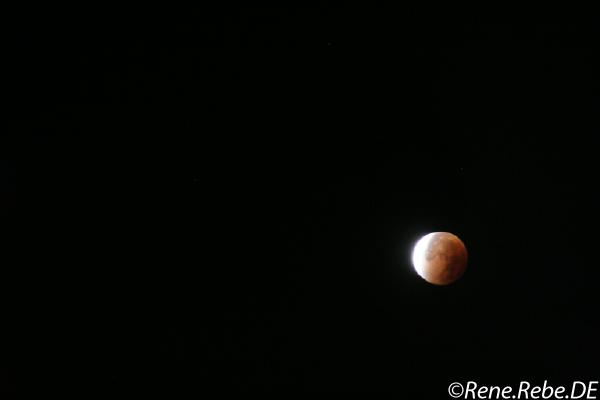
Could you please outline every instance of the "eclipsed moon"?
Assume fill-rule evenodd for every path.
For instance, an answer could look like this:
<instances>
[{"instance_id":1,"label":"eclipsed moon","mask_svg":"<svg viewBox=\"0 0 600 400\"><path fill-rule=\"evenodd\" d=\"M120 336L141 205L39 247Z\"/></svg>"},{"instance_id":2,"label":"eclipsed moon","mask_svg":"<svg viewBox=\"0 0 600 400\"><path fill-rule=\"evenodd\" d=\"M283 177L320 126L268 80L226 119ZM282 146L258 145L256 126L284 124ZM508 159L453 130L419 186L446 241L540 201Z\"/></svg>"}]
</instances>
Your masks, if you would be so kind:
<instances>
[{"instance_id":1,"label":"eclipsed moon","mask_svg":"<svg viewBox=\"0 0 600 400\"><path fill-rule=\"evenodd\" d=\"M467 266L467 251L463 242L456 236L447 232L433 232L422 237L416 244L413 250L412 257L413 266L418 274L429 283L440 285L447 285L452 283L459 279L465 271Z\"/></svg>"}]
</instances>

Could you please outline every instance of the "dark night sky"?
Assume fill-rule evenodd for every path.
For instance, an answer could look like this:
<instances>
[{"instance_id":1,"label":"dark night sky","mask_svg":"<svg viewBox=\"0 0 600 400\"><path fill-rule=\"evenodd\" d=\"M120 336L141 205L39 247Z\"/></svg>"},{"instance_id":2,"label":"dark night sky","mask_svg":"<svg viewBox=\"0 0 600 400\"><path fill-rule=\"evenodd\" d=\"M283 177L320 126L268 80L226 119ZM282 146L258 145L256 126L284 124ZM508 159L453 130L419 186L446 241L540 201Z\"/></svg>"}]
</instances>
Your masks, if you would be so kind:
<instances>
[{"instance_id":1,"label":"dark night sky","mask_svg":"<svg viewBox=\"0 0 600 400\"><path fill-rule=\"evenodd\" d=\"M515 384L524 379L561 382L597 377L599 356L597 227L598 222L598 25L588 21L505 20L494 24L487 14L432 16L421 10L335 8L196 10L192 12L127 14L112 20L80 10L80 18L17 28L14 111L9 119L11 137L27 133L21 197L26 235L25 271L11 290L24 287L33 294L23 301L24 309L34 306L35 323L45 334L33 336L58 378L52 382L67 389L77 383L115 389L134 387L193 390L391 391L417 398L447 398L448 383L473 379L490 384ZM470 253L469 269L460 281L448 287L432 287L412 272L410 249L421 234L449 230L463 239ZM14 192L14 159L2 149L2 193ZM0 215L9 219L15 202L9 201ZM7 363L5 376L15 375L14 365Z\"/></svg>"}]
</instances>

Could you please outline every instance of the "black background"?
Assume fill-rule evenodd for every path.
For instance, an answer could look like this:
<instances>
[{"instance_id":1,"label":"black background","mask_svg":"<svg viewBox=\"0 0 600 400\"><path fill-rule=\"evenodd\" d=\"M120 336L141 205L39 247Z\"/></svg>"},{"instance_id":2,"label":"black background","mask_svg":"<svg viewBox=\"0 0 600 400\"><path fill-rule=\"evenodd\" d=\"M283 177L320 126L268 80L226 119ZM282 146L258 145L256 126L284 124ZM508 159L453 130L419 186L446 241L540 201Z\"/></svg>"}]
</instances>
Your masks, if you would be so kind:
<instances>
[{"instance_id":1,"label":"black background","mask_svg":"<svg viewBox=\"0 0 600 400\"><path fill-rule=\"evenodd\" d=\"M24 213L17 227L24 228L25 244L5 294L13 321L34 322L23 347L35 346L39 371L59 387L166 389L172 390L391 391L409 398L447 398L447 385L454 381L517 385L520 380L561 384L598 377L598 265L596 227L598 222L597 25L592 20L492 19L492 13L458 10L433 16L427 10L329 7L321 8L250 8L165 11L47 10L57 17L19 20L12 31L11 114L2 167L4 219L14 224L14 154L8 151L13 138L26 134L21 195ZM412 246L422 234L449 230L463 239L469 251L469 269L460 281L445 288L429 285L415 274L409 259ZM11 391L36 385L29 374L17 379L18 341L7 340L4 376ZM13 328L6 337L21 337L21 328Z\"/></svg>"}]
</instances>

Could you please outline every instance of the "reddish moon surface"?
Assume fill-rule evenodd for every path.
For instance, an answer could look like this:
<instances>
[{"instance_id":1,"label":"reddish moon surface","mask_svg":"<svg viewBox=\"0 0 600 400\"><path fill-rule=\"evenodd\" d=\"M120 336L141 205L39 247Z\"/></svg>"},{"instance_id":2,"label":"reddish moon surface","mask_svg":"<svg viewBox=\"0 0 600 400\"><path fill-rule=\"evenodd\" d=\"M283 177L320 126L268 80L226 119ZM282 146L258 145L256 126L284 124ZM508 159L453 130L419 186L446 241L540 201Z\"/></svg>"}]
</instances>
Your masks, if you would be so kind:
<instances>
[{"instance_id":1,"label":"reddish moon surface","mask_svg":"<svg viewBox=\"0 0 600 400\"><path fill-rule=\"evenodd\" d=\"M456 236L447 232L434 232L424 236L418 241L413 250L412 259L414 267L418 274L428 282L437 285L447 285L452 283L459 279L465 271L467 266L467 251L463 242Z\"/></svg>"}]
</instances>

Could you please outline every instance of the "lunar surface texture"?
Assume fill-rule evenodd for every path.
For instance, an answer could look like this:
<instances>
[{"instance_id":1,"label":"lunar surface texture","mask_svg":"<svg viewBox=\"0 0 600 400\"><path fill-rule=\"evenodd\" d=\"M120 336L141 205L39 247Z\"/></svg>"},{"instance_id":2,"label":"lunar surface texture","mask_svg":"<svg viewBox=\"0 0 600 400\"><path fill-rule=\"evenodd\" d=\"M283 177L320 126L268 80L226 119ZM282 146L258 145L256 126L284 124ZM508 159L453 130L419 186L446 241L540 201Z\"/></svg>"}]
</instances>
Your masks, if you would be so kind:
<instances>
[{"instance_id":1,"label":"lunar surface texture","mask_svg":"<svg viewBox=\"0 0 600 400\"><path fill-rule=\"evenodd\" d=\"M456 236L447 232L433 232L422 237L415 245L412 256L412 262L417 273L428 282L437 285L447 285L452 283L459 279L465 271L467 266L467 251L463 242Z\"/></svg>"}]
</instances>

